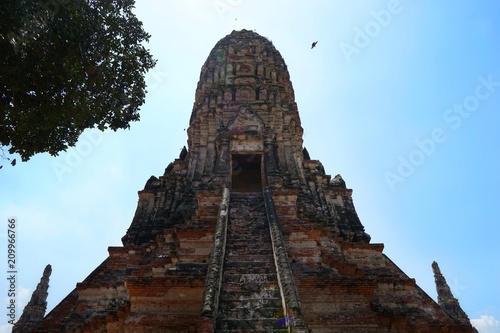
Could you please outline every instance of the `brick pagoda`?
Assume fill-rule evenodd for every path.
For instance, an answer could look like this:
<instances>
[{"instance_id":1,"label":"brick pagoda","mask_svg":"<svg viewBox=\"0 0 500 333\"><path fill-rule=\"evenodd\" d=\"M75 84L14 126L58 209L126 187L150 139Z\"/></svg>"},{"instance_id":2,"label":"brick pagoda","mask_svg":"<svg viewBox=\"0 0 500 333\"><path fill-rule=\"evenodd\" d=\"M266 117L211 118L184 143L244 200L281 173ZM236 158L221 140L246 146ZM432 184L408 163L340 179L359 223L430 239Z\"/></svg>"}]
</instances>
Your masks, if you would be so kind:
<instances>
[{"instance_id":1,"label":"brick pagoda","mask_svg":"<svg viewBox=\"0 0 500 333\"><path fill-rule=\"evenodd\" d=\"M282 57L269 40L250 30L234 31L216 44L202 67L188 130L188 142L178 158L167 166L163 175L150 178L140 192L136 213L123 239L123 246L109 248L109 257L38 323L29 322L30 332L98 332L121 333L185 332L308 332L365 333L399 332L440 333L471 333L475 330L451 292L437 265L433 265L437 285L439 303L433 300L383 253L383 244L372 243L355 211L350 190L339 175L332 177L326 174L319 160L311 160L303 145L301 124L287 67Z\"/></svg>"}]
</instances>

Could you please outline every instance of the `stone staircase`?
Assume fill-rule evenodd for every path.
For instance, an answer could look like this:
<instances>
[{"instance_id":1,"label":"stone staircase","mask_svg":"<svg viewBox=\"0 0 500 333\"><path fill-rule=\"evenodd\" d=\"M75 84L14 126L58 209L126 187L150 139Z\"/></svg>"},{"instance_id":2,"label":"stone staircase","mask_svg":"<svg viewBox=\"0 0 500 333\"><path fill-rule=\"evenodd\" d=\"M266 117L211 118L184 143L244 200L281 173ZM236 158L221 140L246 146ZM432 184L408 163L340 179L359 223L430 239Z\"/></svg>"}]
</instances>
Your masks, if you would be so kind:
<instances>
[{"instance_id":1,"label":"stone staircase","mask_svg":"<svg viewBox=\"0 0 500 333\"><path fill-rule=\"evenodd\" d=\"M231 193L227 235L226 251L222 284L219 301L218 317L216 324L216 332L224 333L229 332L289 332L285 327L283 311L273 254L272 246L262 193L243 193Z\"/></svg>"}]
</instances>

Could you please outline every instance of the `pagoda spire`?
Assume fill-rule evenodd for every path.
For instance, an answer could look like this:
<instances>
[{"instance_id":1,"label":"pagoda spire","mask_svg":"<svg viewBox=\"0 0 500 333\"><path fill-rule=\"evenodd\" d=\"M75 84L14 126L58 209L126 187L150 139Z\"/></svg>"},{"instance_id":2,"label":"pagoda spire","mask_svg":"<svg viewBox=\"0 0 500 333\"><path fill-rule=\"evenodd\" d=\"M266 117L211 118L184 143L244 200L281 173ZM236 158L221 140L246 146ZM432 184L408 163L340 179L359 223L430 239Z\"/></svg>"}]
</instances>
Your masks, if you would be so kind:
<instances>
[{"instance_id":1,"label":"pagoda spire","mask_svg":"<svg viewBox=\"0 0 500 333\"><path fill-rule=\"evenodd\" d=\"M12 333L27 333L32 331L41 322L44 317L47 306L47 302L46 302L48 295L49 281L52 270L50 264L45 267L42 277L35 290L32 294L31 300L29 302L25 307L21 316L14 326L13 325Z\"/></svg>"},{"instance_id":2,"label":"pagoda spire","mask_svg":"<svg viewBox=\"0 0 500 333\"><path fill-rule=\"evenodd\" d=\"M435 280L439 306L451 317L458 322L466 324L470 322L467 315L460 306L458 299L454 297L450 288L446 281L445 277L442 274L437 262L434 261L432 264L432 268L434 273Z\"/></svg>"}]
</instances>

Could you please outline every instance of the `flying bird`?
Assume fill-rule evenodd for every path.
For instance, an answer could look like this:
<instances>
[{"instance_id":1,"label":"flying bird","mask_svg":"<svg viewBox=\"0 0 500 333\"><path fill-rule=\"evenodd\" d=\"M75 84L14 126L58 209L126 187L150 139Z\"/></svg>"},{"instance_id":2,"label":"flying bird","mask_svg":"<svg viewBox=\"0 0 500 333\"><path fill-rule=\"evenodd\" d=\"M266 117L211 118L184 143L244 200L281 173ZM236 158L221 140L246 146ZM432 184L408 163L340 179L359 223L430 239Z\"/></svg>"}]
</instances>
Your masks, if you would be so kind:
<instances>
[{"instance_id":1,"label":"flying bird","mask_svg":"<svg viewBox=\"0 0 500 333\"><path fill-rule=\"evenodd\" d=\"M317 41L316 41L312 43L311 49L314 49L312 48L316 47L316 44L319 42Z\"/></svg>"}]
</instances>

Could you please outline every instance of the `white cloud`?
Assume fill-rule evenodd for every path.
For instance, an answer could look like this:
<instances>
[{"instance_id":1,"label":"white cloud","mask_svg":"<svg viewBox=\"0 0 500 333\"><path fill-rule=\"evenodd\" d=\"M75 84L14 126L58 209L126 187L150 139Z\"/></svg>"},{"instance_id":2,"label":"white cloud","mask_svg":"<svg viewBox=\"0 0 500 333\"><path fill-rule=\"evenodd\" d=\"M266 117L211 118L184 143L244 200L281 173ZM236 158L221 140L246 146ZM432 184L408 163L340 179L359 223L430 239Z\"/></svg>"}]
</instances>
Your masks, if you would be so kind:
<instances>
[{"instance_id":1,"label":"white cloud","mask_svg":"<svg viewBox=\"0 0 500 333\"><path fill-rule=\"evenodd\" d=\"M500 333L500 323L494 316L486 315L480 315L482 316L478 319L471 319L471 322L473 326L477 329L479 333Z\"/></svg>"},{"instance_id":2,"label":"white cloud","mask_svg":"<svg viewBox=\"0 0 500 333\"><path fill-rule=\"evenodd\" d=\"M19 311L18 318L21 315L24 308L29 301L30 301L32 293L32 290L28 289L29 288L20 287L18 291L18 297L17 299Z\"/></svg>"},{"instance_id":3,"label":"white cloud","mask_svg":"<svg viewBox=\"0 0 500 333\"><path fill-rule=\"evenodd\" d=\"M23 287L19 287L18 289L16 301L16 322L23 312L24 308L31 298L32 290ZM12 329L12 325L8 323L3 323L5 324L0 324L0 333L10 333ZM3 301L5 302L1 305L7 304L11 301L9 297L4 297ZM5 321L9 320L9 318L6 318Z\"/></svg>"},{"instance_id":4,"label":"white cloud","mask_svg":"<svg viewBox=\"0 0 500 333\"><path fill-rule=\"evenodd\" d=\"M0 333L11 333L12 327L12 325L10 324L2 324L4 325L0 325Z\"/></svg>"}]
</instances>

